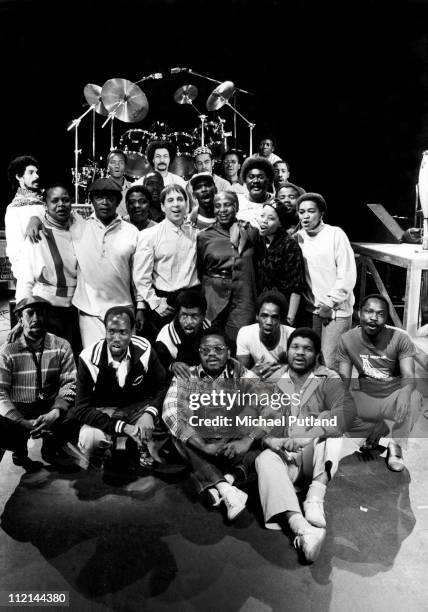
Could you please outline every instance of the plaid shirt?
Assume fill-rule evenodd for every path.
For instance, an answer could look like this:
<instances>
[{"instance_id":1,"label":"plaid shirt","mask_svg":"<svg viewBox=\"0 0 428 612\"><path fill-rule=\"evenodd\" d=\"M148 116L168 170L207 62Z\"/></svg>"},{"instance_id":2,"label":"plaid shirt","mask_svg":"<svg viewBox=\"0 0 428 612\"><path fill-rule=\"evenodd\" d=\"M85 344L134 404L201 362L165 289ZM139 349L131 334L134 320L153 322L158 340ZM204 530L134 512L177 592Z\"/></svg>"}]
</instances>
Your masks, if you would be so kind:
<instances>
[{"instance_id":1,"label":"plaid shirt","mask_svg":"<svg viewBox=\"0 0 428 612\"><path fill-rule=\"evenodd\" d=\"M224 369L217 378L213 378L203 370L202 365L190 367L191 372L190 381L174 376L164 402L162 418L173 436L185 442L192 436L200 438L239 438L250 433L256 438L260 438L267 434L271 427L242 426L238 427L234 424L228 425L192 427L189 422L190 417L197 416L204 419L219 416L230 417L233 422L236 415L253 417L274 418L279 416L268 406L246 401L242 404L234 402L233 408L227 411L224 405L211 405L192 410L189 405L191 394L209 393L213 391L223 391L228 395L237 392L241 399L244 394L257 394L257 399L263 395L278 391L275 384L260 380L252 371L247 369L236 360L231 358L227 363Z\"/></svg>"},{"instance_id":2,"label":"plaid shirt","mask_svg":"<svg viewBox=\"0 0 428 612\"><path fill-rule=\"evenodd\" d=\"M16 421L26 418L26 404L29 410L33 405L41 400L38 396L37 373L32 354L27 345L22 334L15 342L3 345L0 349L0 415ZM43 399L47 402L53 402L53 406L62 410L67 410L74 403L76 382L76 369L70 345L66 340L46 332L44 340L44 347L41 362L41 375Z\"/></svg>"}]
</instances>

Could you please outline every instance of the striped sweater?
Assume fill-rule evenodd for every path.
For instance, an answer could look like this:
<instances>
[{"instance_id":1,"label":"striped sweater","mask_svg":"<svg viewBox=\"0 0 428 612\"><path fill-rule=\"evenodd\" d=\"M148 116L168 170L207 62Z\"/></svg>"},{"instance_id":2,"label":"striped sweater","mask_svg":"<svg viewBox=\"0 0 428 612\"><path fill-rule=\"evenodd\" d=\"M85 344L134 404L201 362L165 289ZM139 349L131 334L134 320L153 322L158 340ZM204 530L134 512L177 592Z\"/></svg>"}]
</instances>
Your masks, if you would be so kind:
<instances>
[{"instance_id":1,"label":"striped sweater","mask_svg":"<svg viewBox=\"0 0 428 612\"><path fill-rule=\"evenodd\" d=\"M1 346L0 351L0 415L18 421L28 417L28 411L38 400L37 374L31 351L27 346L23 334L14 342ZM44 341L44 347L41 360L42 392L47 404L52 404L62 410L67 410L74 403L75 393L76 369L70 345L67 341L50 333L46 333Z\"/></svg>"}]
</instances>

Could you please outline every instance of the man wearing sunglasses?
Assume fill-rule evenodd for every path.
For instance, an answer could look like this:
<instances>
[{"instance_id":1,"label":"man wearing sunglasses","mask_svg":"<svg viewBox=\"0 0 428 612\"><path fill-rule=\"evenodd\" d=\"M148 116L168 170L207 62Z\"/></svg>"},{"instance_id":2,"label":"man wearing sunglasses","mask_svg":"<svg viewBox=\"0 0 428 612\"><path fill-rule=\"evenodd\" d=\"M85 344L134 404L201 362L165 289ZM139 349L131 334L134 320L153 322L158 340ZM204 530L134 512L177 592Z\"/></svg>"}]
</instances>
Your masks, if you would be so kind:
<instances>
[{"instance_id":1,"label":"man wearing sunglasses","mask_svg":"<svg viewBox=\"0 0 428 612\"><path fill-rule=\"evenodd\" d=\"M259 400L264 393L268 393L270 388L253 373L231 357L224 332L213 327L204 331L199 342L200 365L191 367L189 379L175 376L166 397L163 410L163 419L172 435L177 449L189 465L199 493L207 492L216 507L224 500L228 519L233 521L244 509L248 495L233 484L237 480L246 480L258 451L254 448L256 441L264 436L270 428L266 423L275 415L268 404L262 406ZM249 425L239 426L244 417L248 417ZM258 416L263 423L251 424Z\"/></svg>"}]
</instances>

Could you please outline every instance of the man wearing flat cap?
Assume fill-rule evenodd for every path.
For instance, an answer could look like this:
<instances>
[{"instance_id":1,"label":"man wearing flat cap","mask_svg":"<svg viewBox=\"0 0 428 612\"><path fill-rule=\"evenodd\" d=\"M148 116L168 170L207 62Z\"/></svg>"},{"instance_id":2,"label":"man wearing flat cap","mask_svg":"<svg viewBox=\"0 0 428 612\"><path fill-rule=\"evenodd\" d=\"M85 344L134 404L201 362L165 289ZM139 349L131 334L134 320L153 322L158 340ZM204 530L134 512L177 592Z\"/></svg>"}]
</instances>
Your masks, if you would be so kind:
<instances>
[{"instance_id":1,"label":"man wearing flat cap","mask_svg":"<svg viewBox=\"0 0 428 612\"><path fill-rule=\"evenodd\" d=\"M161 174L164 183L164 187L174 184L177 184L184 188L186 187L186 181L180 176L168 171L170 165L176 155L176 147L171 141L165 140L154 140L148 144L146 151L146 156L153 169ZM143 184L145 178L143 177L133 184Z\"/></svg>"},{"instance_id":2,"label":"man wearing flat cap","mask_svg":"<svg viewBox=\"0 0 428 612\"><path fill-rule=\"evenodd\" d=\"M43 437L42 458L49 462L53 461L63 438L59 433L61 423L75 399L76 368L71 348L67 340L46 332L46 324L49 302L37 295L20 300L15 309L23 329L23 334L15 341L0 347L0 448L12 450L14 463L31 472L43 466L39 463L28 458L27 442L30 436L34 438Z\"/></svg>"},{"instance_id":3,"label":"man wearing flat cap","mask_svg":"<svg viewBox=\"0 0 428 612\"><path fill-rule=\"evenodd\" d=\"M271 192L274 175L272 164L266 159L262 157L251 157L246 159L241 169L241 180L246 186L248 191L248 195L238 194L239 204L239 211L236 219L248 222L253 226L259 228L259 218L263 205L269 202L274 198Z\"/></svg>"},{"instance_id":4,"label":"man wearing flat cap","mask_svg":"<svg viewBox=\"0 0 428 612\"><path fill-rule=\"evenodd\" d=\"M72 237L78 263L78 271L77 284L72 303L79 309L79 323L83 348L105 336L104 317L107 310L113 306L126 306L133 307L133 299L131 293L131 285L135 287L136 299L141 288L139 268L141 264L137 247L141 235L135 226L125 221L118 215L116 210L122 198L121 190L113 180L105 179L97 179L89 188L89 196L95 210L82 226L80 235Z\"/></svg>"}]
</instances>

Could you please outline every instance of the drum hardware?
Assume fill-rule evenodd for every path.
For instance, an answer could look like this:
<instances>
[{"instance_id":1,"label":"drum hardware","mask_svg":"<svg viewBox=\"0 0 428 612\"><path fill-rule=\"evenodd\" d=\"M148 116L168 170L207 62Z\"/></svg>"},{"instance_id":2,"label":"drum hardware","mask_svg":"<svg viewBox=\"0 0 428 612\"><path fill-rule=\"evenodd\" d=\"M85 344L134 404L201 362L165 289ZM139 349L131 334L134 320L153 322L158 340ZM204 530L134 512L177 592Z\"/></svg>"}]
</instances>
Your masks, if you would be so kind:
<instances>
[{"instance_id":1,"label":"drum hardware","mask_svg":"<svg viewBox=\"0 0 428 612\"><path fill-rule=\"evenodd\" d=\"M193 100L195 100L198 94L198 89L193 85L185 85L176 90L173 96L175 102L181 105L186 104L191 105L192 107L197 113L201 122L201 145L204 146L205 142L205 136L204 123L208 116L201 114L197 107L193 104Z\"/></svg>"},{"instance_id":2,"label":"drum hardware","mask_svg":"<svg viewBox=\"0 0 428 612\"><path fill-rule=\"evenodd\" d=\"M215 88L207 100L206 107L208 111L214 111L218 110L225 105L229 106L235 114L242 118L247 124L249 128L249 156L252 156L253 146L253 135L252 135L255 124L252 123L247 119L233 106L228 101L237 89L232 81L225 81Z\"/></svg>"},{"instance_id":3,"label":"drum hardware","mask_svg":"<svg viewBox=\"0 0 428 612\"><path fill-rule=\"evenodd\" d=\"M185 132L175 132L169 135L169 140L176 146L176 155L170 165L170 171L180 176L186 180L188 180L194 171L193 152L195 145L195 141L193 136Z\"/></svg>"},{"instance_id":4,"label":"drum hardware","mask_svg":"<svg viewBox=\"0 0 428 612\"><path fill-rule=\"evenodd\" d=\"M88 83L84 88L83 92L86 100L88 104L92 106L94 104L92 116L92 158L95 159L96 155L96 123L95 118L97 113L103 116L107 116L108 112L104 105L102 101L101 94L102 89L99 85Z\"/></svg>"},{"instance_id":5,"label":"drum hardware","mask_svg":"<svg viewBox=\"0 0 428 612\"><path fill-rule=\"evenodd\" d=\"M155 121L150 127L150 131L152 134L151 140L168 140L170 135L171 131L167 124L161 121Z\"/></svg>"},{"instance_id":6,"label":"drum hardware","mask_svg":"<svg viewBox=\"0 0 428 612\"><path fill-rule=\"evenodd\" d=\"M120 139L120 148L123 150L127 157L127 161L125 171L125 175L134 180L146 175L151 169L151 167L145 155L146 148L149 142L153 137L153 133L149 131L140 129L132 129L125 132Z\"/></svg>"}]
</instances>

